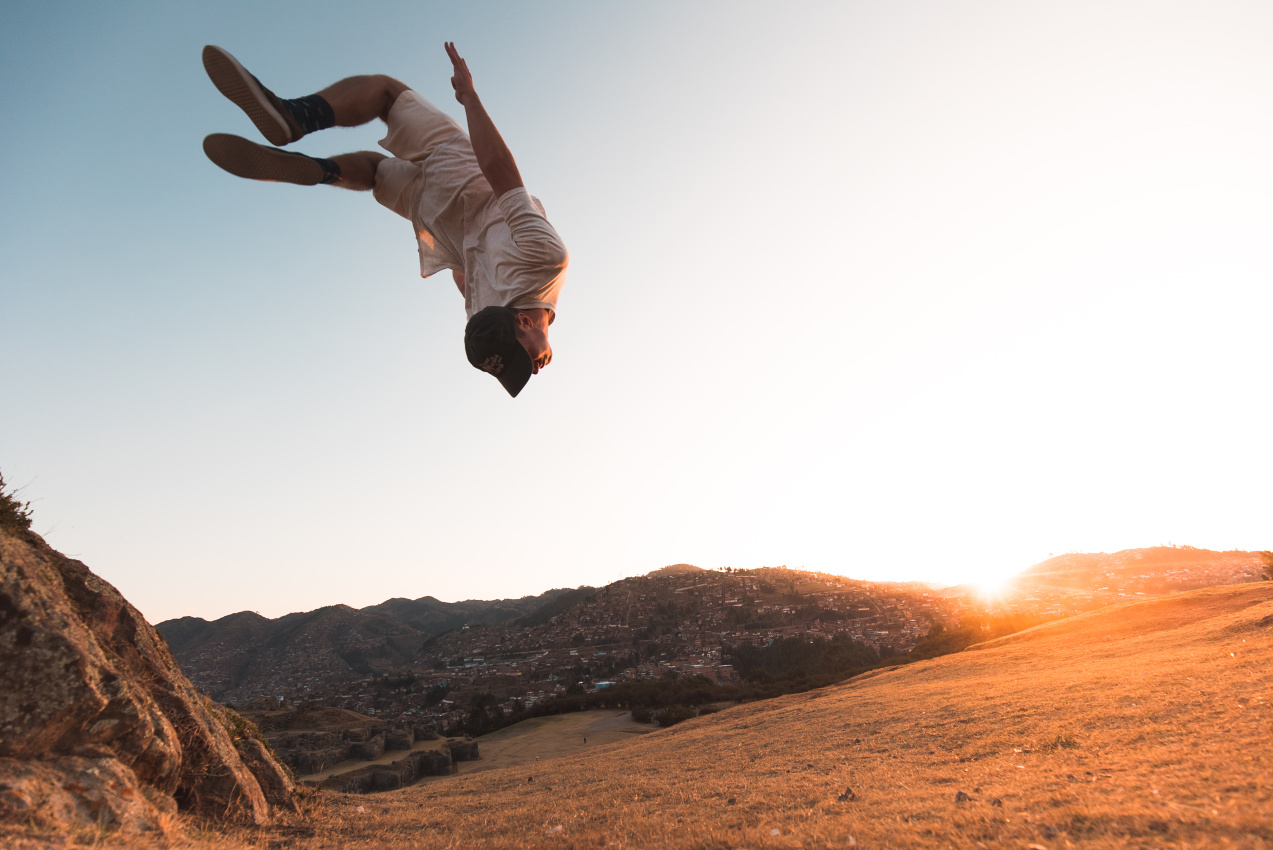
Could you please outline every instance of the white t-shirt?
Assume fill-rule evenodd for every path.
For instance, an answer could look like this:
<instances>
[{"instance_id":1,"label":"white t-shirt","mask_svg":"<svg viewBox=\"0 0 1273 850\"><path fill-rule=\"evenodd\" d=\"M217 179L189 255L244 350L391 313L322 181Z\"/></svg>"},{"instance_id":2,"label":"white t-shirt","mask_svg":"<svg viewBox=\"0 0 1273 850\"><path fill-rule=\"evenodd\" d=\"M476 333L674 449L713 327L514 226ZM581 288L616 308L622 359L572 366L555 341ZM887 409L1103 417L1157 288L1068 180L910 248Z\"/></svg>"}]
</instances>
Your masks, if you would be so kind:
<instances>
[{"instance_id":1,"label":"white t-shirt","mask_svg":"<svg viewBox=\"0 0 1273 850\"><path fill-rule=\"evenodd\" d=\"M420 252L421 275L427 277L445 268L465 275L465 307L468 318L491 305L522 309L542 307L555 311L558 297L565 280L569 257L563 242L546 217L541 203L524 188L513 189L496 199L481 172L467 135L461 134L434 149L426 159L415 164L421 169L422 183L412 216Z\"/></svg>"}]
</instances>

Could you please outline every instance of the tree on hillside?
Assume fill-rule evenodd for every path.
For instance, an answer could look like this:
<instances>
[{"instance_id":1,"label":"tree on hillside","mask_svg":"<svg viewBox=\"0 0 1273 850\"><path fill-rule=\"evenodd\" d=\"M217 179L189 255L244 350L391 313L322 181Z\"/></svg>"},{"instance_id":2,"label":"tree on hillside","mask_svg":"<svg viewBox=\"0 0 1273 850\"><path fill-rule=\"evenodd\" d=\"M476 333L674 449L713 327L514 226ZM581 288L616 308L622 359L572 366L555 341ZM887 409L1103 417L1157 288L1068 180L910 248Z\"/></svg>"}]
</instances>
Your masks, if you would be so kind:
<instances>
[{"instance_id":1,"label":"tree on hillside","mask_svg":"<svg viewBox=\"0 0 1273 850\"><path fill-rule=\"evenodd\" d=\"M921 660L961 651L971 645L1011 634L1047 621L1048 618L1020 614L983 619L963 619L956 628L948 628L940 621L935 621L928 634L918 640L907 656L913 660Z\"/></svg>"},{"instance_id":2,"label":"tree on hillside","mask_svg":"<svg viewBox=\"0 0 1273 850\"><path fill-rule=\"evenodd\" d=\"M748 643L725 647L724 656L745 680L766 683L816 676L844 674L869 668L878 663L879 657L870 646L851 640L847 635L837 635L829 640L808 639L797 637L781 638L766 646L760 647Z\"/></svg>"},{"instance_id":3,"label":"tree on hillside","mask_svg":"<svg viewBox=\"0 0 1273 850\"><path fill-rule=\"evenodd\" d=\"M1273 582L1273 551L1262 551L1258 553L1264 564L1264 578Z\"/></svg>"},{"instance_id":4,"label":"tree on hillside","mask_svg":"<svg viewBox=\"0 0 1273 850\"><path fill-rule=\"evenodd\" d=\"M457 725L456 730L464 734L468 734L476 737L503 727L506 723L498 698L490 692L482 692L477 694L472 698L468 714Z\"/></svg>"}]
</instances>

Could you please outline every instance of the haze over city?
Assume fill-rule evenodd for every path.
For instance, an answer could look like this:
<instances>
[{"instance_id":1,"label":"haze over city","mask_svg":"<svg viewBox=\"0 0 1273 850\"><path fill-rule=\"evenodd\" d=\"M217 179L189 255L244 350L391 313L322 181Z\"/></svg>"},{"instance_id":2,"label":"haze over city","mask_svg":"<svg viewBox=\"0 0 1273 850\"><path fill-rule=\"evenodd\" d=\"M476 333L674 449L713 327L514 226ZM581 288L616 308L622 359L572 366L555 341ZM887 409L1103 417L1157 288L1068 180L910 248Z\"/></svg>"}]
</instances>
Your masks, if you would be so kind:
<instances>
[{"instance_id":1,"label":"haze over city","mask_svg":"<svg viewBox=\"0 0 1273 850\"><path fill-rule=\"evenodd\" d=\"M449 5L373 2L366 27L332 27L345 8L331 3L173 7L128 2L104 5L8 5L0 41L5 81L0 152L11 166L0 216L0 328L9 362L0 431L0 470L34 507L35 531L118 587L151 621L254 610L270 617L336 603L363 606L392 597L497 598L610 581L677 562L708 568L787 565L866 579L956 584L1016 572L1053 554L1178 543L1216 549L1267 549L1272 511L1268 332L1273 276L1273 9L1262 3L870 4ZM514 401L463 360L463 309L448 274L420 280L411 229L364 194L237 181L206 161L199 143L208 132L249 133L251 126L209 83L198 58L203 44L223 44L283 96L305 95L347 74L381 72L403 79L460 120L443 40L456 41L527 182L571 250L571 269L553 330L554 362ZM382 127L327 132L294 146L316 156L377 147Z\"/></svg>"}]
</instances>

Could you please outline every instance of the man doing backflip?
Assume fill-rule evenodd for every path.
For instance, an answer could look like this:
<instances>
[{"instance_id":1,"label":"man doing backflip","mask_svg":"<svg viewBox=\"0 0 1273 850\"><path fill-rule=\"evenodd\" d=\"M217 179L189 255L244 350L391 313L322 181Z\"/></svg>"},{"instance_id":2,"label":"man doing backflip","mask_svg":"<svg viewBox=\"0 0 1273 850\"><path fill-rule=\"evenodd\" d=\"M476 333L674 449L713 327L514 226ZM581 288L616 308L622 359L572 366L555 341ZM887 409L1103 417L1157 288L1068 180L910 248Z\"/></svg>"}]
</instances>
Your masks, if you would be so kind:
<instances>
[{"instance_id":1,"label":"man doing backflip","mask_svg":"<svg viewBox=\"0 0 1273 850\"><path fill-rule=\"evenodd\" d=\"M465 345L470 364L495 376L510 395L516 396L532 376L552 360L548 331L566 274L569 255L538 200L527 193L513 157L477 96L467 64L450 42L444 45L453 65L452 87L465 110L469 132L403 83L381 74L350 77L306 97L288 100L275 96L224 49L208 45L203 52L203 64L216 88L245 112L263 136L276 147L289 144L312 132L334 126L358 126L379 118L387 124L387 135L380 143L393 157L366 150L323 159L270 147L228 134L210 134L203 143L208 158L225 170L240 177L305 185L330 184L354 190L371 190L378 202L412 222L418 242L422 277L449 268L464 299L467 317Z\"/></svg>"}]
</instances>

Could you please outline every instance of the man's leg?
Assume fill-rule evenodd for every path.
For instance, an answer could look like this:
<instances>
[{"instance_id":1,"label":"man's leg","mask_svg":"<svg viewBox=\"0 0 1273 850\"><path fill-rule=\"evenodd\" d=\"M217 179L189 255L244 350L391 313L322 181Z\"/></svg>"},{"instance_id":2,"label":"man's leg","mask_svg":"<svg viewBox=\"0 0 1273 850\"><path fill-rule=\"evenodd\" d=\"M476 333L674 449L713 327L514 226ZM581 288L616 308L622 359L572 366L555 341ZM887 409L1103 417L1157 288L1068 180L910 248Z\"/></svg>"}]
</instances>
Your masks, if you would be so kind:
<instances>
[{"instance_id":1,"label":"man's leg","mask_svg":"<svg viewBox=\"0 0 1273 850\"><path fill-rule=\"evenodd\" d=\"M334 185L357 191L369 191L375 188L376 173L379 163L387 158L383 153L368 151L361 151L336 156L331 159L339 168L339 178Z\"/></svg>"},{"instance_id":2,"label":"man's leg","mask_svg":"<svg viewBox=\"0 0 1273 850\"><path fill-rule=\"evenodd\" d=\"M232 174L249 179L307 185L329 184L357 191L372 190L375 186L376 171L379 163L387 158L378 152L364 151L339 155L329 159L318 158L263 145L229 134L212 134L204 139L204 152L215 164Z\"/></svg>"},{"instance_id":3,"label":"man's leg","mask_svg":"<svg viewBox=\"0 0 1273 850\"><path fill-rule=\"evenodd\" d=\"M364 75L344 79L312 95L294 99L281 99L262 84L228 52L211 44L203 50L203 63L210 78L219 91L243 110L266 139L276 145L289 144L314 131L333 126L357 126L379 118L386 120L395 99L409 87L387 75Z\"/></svg>"},{"instance_id":4,"label":"man's leg","mask_svg":"<svg viewBox=\"0 0 1273 850\"><path fill-rule=\"evenodd\" d=\"M346 78L318 92L317 96L323 98L332 108L336 126L346 127L359 126L378 119L388 122L388 114L398 96L409 88L406 84L385 75L363 75Z\"/></svg>"}]
</instances>

